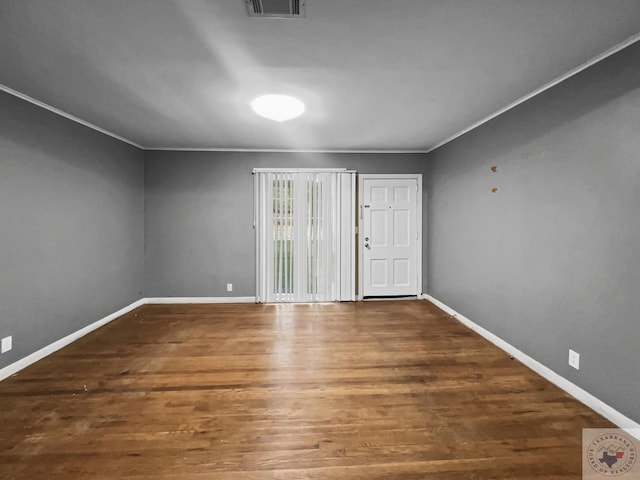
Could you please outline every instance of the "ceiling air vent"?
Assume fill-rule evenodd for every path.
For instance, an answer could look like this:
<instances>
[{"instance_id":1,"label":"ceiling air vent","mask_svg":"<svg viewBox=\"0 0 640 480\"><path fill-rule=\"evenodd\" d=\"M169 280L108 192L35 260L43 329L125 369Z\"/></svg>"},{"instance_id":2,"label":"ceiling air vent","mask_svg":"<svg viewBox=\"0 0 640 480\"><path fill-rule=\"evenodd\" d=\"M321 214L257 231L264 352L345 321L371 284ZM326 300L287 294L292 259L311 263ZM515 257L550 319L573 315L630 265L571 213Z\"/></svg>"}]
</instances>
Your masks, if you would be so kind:
<instances>
[{"instance_id":1,"label":"ceiling air vent","mask_svg":"<svg viewBox=\"0 0 640 480\"><path fill-rule=\"evenodd\" d=\"M305 16L305 0L245 0L247 5L248 12L250 16L257 17L288 18L300 18Z\"/></svg>"}]
</instances>

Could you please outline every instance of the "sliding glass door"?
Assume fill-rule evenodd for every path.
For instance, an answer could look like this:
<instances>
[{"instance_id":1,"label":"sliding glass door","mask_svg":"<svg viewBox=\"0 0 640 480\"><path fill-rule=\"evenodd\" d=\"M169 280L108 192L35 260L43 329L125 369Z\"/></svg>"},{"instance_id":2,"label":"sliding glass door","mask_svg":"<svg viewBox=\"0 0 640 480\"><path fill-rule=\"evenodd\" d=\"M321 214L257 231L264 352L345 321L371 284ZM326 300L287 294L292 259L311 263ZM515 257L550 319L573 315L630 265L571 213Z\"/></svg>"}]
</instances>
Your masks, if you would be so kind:
<instances>
[{"instance_id":1,"label":"sliding glass door","mask_svg":"<svg viewBox=\"0 0 640 480\"><path fill-rule=\"evenodd\" d=\"M258 302L299 302L355 300L355 173L344 170L286 170L254 169L255 206L257 295Z\"/></svg>"}]
</instances>

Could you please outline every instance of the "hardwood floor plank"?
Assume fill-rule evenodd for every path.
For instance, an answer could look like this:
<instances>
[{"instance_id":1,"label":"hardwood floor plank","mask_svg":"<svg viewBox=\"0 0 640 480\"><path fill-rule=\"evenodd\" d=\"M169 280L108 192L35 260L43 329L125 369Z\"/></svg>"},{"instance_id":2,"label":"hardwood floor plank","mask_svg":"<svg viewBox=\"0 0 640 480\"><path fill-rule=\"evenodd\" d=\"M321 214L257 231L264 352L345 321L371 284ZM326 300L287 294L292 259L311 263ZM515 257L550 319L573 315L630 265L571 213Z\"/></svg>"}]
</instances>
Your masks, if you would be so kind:
<instances>
[{"instance_id":1,"label":"hardwood floor plank","mask_svg":"<svg viewBox=\"0 0 640 480\"><path fill-rule=\"evenodd\" d=\"M476 479L505 478L532 479L580 478L581 429L612 426L611 424L425 301L382 302L294 305L215 304L209 305L149 305L141 307L0 383L0 478L15 479L233 479L443 479L455 478Z\"/></svg>"}]
</instances>

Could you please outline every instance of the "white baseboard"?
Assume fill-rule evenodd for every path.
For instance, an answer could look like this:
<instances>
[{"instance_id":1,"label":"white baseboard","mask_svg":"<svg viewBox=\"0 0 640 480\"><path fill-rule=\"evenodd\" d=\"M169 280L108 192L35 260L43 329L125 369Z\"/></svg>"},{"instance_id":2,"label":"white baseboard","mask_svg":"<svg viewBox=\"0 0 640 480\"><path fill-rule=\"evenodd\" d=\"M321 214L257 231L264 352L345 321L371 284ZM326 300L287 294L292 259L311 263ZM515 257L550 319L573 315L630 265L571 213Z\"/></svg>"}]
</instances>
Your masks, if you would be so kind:
<instances>
[{"instance_id":1,"label":"white baseboard","mask_svg":"<svg viewBox=\"0 0 640 480\"><path fill-rule=\"evenodd\" d=\"M145 303L145 299L141 299L97 321L50 344L23 358L1 369L0 370L0 381L12 375L34 363L70 344L76 340L101 327L121 316L131 311Z\"/></svg>"},{"instance_id":2,"label":"white baseboard","mask_svg":"<svg viewBox=\"0 0 640 480\"><path fill-rule=\"evenodd\" d=\"M544 378L557 386L576 399L640 440L640 424L631 419L586 391L550 369L544 365L497 336L480 326L442 302L427 294L423 294L424 298L507 353Z\"/></svg>"},{"instance_id":3,"label":"white baseboard","mask_svg":"<svg viewBox=\"0 0 640 480\"><path fill-rule=\"evenodd\" d=\"M513 346L428 294L422 294L417 298L423 298L435 305L510 355L596 412L640 439L640 424L624 415L583 389L579 387ZM119 317L145 304L185 304L208 303L252 303L256 301L255 297L161 297L157 298L143 298L35 352L5 367L0 370L0 381L12 375Z\"/></svg>"},{"instance_id":4,"label":"white baseboard","mask_svg":"<svg viewBox=\"0 0 640 480\"><path fill-rule=\"evenodd\" d=\"M211 303L256 303L256 297L159 297L157 298L144 298L144 304L188 304Z\"/></svg>"},{"instance_id":5,"label":"white baseboard","mask_svg":"<svg viewBox=\"0 0 640 480\"><path fill-rule=\"evenodd\" d=\"M97 321L50 344L23 358L1 369L0 370L0 381L5 379L34 363L70 344L80 338L116 319L138 307L147 304L185 304L208 303L251 303L255 302L255 297L166 297L162 298L143 298Z\"/></svg>"}]
</instances>

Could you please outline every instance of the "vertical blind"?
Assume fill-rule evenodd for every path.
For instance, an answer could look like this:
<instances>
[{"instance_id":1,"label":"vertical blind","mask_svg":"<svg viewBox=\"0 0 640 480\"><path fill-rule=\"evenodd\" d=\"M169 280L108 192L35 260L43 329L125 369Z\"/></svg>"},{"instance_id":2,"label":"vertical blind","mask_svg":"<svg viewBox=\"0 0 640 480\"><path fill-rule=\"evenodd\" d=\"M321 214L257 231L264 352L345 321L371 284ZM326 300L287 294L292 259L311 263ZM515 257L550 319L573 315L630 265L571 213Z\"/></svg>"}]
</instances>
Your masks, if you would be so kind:
<instances>
[{"instance_id":1,"label":"vertical blind","mask_svg":"<svg viewBox=\"0 0 640 480\"><path fill-rule=\"evenodd\" d=\"M301 302L355 300L355 173L344 170L284 170L254 169L256 249L257 302Z\"/></svg>"}]
</instances>

